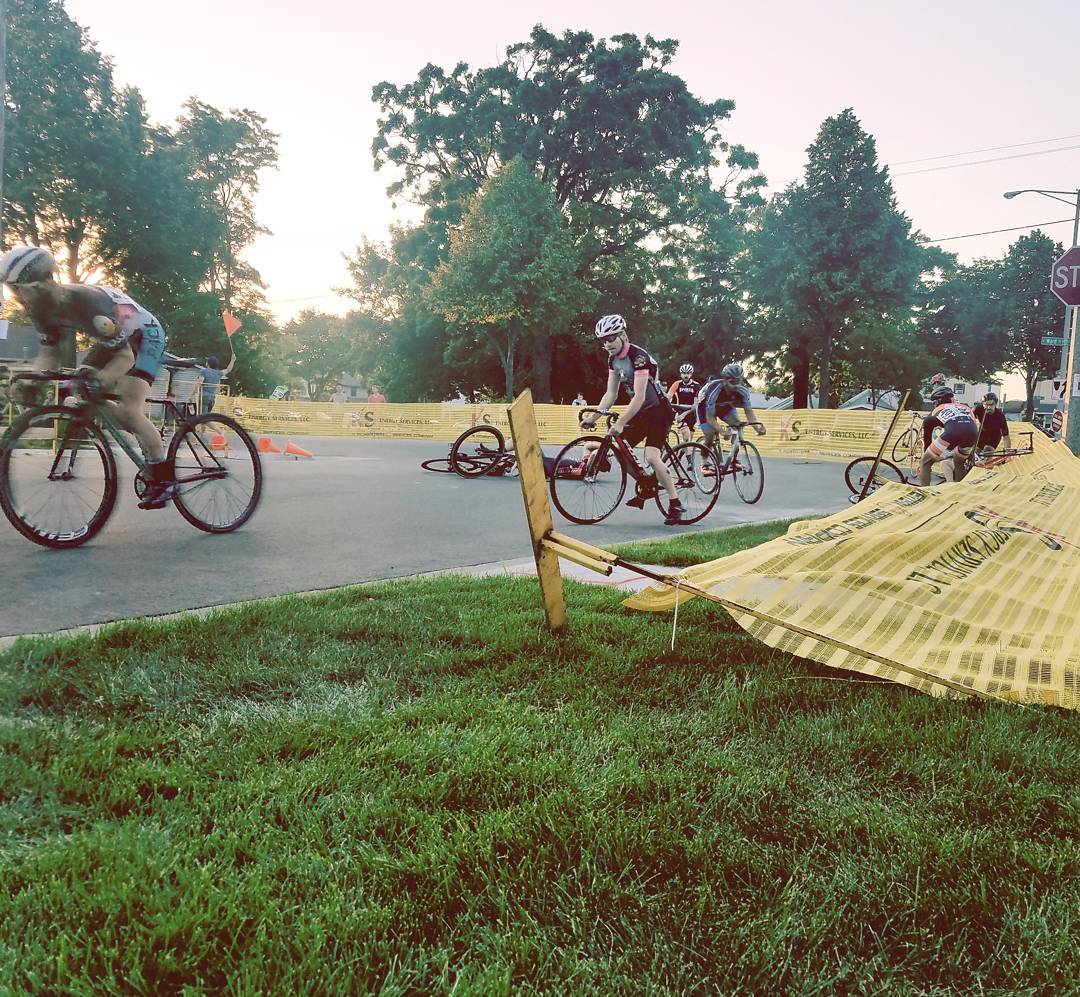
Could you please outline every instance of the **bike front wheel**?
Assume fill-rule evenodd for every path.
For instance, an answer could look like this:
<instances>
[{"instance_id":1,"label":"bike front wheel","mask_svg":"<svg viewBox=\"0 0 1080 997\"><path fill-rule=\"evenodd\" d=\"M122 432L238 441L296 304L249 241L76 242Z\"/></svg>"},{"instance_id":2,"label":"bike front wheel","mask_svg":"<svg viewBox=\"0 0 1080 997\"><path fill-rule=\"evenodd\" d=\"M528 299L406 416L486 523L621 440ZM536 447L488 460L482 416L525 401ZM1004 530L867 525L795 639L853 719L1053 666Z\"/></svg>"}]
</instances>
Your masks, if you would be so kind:
<instances>
[{"instance_id":1,"label":"bike front wheel","mask_svg":"<svg viewBox=\"0 0 1080 997\"><path fill-rule=\"evenodd\" d=\"M253 440L234 418L218 413L207 413L184 423L172 440L168 455L173 468L176 483L173 501L180 514L195 527L209 533L227 533L236 530L252 517L261 498L262 486L261 460Z\"/></svg>"},{"instance_id":2,"label":"bike front wheel","mask_svg":"<svg viewBox=\"0 0 1080 997\"><path fill-rule=\"evenodd\" d=\"M914 456L918 437L918 430L909 427L894 443L892 449L892 459L896 464L907 463L912 463L918 459Z\"/></svg>"},{"instance_id":3,"label":"bike front wheel","mask_svg":"<svg viewBox=\"0 0 1080 997\"><path fill-rule=\"evenodd\" d=\"M686 442L664 453L663 460L672 478L676 492L685 512L681 520L684 524L696 523L705 517L715 505L719 495L715 476L708 476L707 472L714 462L713 456L705 446L694 442ZM662 513L668 514L668 500L666 492L662 487L656 497L656 502Z\"/></svg>"},{"instance_id":4,"label":"bike front wheel","mask_svg":"<svg viewBox=\"0 0 1080 997\"><path fill-rule=\"evenodd\" d=\"M759 451L753 443L743 442L740 447L733 467L731 471L736 489L741 499L748 504L757 503L764 491L764 467Z\"/></svg>"},{"instance_id":5,"label":"bike front wheel","mask_svg":"<svg viewBox=\"0 0 1080 997\"><path fill-rule=\"evenodd\" d=\"M564 517L574 523L589 525L602 521L618 507L626 488L627 472L610 443L603 437L590 435L575 439L558 453L550 481L550 490L553 504ZM586 454L590 454L587 464L582 464ZM566 467L571 470L559 470Z\"/></svg>"},{"instance_id":6,"label":"bike front wheel","mask_svg":"<svg viewBox=\"0 0 1080 997\"><path fill-rule=\"evenodd\" d=\"M483 425L472 428L461 434L453 444L450 453L451 466L455 472L464 477L479 477L493 469L506 451L505 440L500 430L492 426Z\"/></svg>"},{"instance_id":7,"label":"bike front wheel","mask_svg":"<svg viewBox=\"0 0 1080 997\"><path fill-rule=\"evenodd\" d=\"M906 484L908 480L898 466L883 458L878 460L871 480L871 474L875 461L875 457L861 457L850 462L845 469L845 484L854 495L861 495L865 486L867 495L885 484L892 482Z\"/></svg>"},{"instance_id":8,"label":"bike front wheel","mask_svg":"<svg viewBox=\"0 0 1080 997\"><path fill-rule=\"evenodd\" d=\"M104 435L95 423L86 420L74 409L60 405L31 409L18 417L0 443L0 504L9 521L23 536L38 544L55 549L74 548L92 539L105 525L117 498L117 475L115 459Z\"/></svg>"}]
</instances>

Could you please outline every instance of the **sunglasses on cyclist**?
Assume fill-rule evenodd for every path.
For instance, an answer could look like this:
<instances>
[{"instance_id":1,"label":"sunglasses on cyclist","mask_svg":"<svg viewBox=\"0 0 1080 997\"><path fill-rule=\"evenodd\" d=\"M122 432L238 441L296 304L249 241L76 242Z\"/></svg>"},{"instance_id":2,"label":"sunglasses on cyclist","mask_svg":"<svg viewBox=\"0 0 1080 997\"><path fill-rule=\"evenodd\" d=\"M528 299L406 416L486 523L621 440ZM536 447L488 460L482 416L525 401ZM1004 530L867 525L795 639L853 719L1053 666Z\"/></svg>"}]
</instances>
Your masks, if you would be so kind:
<instances>
[{"instance_id":1,"label":"sunglasses on cyclist","mask_svg":"<svg viewBox=\"0 0 1080 997\"><path fill-rule=\"evenodd\" d=\"M601 344L606 345L611 344L621 337L622 333L615 333L602 337L598 340Z\"/></svg>"},{"instance_id":2,"label":"sunglasses on cyclist","mask_svg":"<svg viewBox=\"0 0 1080 997\"><path fill-rule=\"evenodd\" d=\"M737 377L729 377L723 379L726 384L731 385L737 385L741 383L741 379Z\"/></svg>"}]
</instances>

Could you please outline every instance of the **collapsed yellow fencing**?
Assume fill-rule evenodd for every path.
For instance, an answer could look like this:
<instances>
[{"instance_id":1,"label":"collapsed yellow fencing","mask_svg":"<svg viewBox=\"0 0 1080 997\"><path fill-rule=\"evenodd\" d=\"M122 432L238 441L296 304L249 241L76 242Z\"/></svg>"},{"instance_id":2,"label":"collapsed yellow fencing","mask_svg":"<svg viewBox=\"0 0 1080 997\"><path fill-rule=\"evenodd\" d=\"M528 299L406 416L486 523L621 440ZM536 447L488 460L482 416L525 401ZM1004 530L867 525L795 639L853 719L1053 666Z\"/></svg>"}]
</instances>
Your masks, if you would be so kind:
<instances>
[{"instance_id":1,"label":"collapsed yellow fencing","mask_svg":"<svg viewBox=\"0 0 1080 997\"><path fill-rule=\"evenodd\" d=\"M405 439L452 440L471 427L485 424L497 427L510 437L506 406L445 403L390 404L344 404L277 401L236 396L219 398L215 409L235 416L253 433ZM841 460L876 453L892 421L893 411L815 410L757 411L768 432L764 437L749 436L765 455ZM577 407L566 405L534 405L540 441L547 444L567 443L580 433ZM890 458L892 443L911 426L910 416L902 414L884 455ZM1032 428L1021 424L1009 424L1014 433Z\"/></svg>"},{"instance_id":2,"label":"collapsed yellow fencing","mask_svg":"<svg viewBox=\"0 0 1080 997\"><path fill-rule=\"evenodd\" d=\"M1046 442L1031 455L1015 458L998 469L977 471L961 484L922 489L891 483L852 508L821 520L794 524L783 537L726 558L684 569L679 578L702 595L721 600L744 629L770 646L828 665L891 680L933 694L961 693L1013 701L1080 708L1080 463L1063 444ZM649 588L625 601L627 606L648 611L669 610L676 604L675 589Z\"/></svg>"}]
</instances>

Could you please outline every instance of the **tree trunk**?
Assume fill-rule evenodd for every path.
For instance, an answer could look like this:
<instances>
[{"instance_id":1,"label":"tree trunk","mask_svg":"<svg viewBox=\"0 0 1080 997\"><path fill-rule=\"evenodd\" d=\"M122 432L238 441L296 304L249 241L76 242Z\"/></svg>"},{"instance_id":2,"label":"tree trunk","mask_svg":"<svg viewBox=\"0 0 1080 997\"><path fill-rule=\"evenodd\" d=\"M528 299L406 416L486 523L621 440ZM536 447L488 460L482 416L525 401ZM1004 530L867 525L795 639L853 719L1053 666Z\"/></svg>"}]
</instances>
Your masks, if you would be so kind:
<instances>
[{"instance_id":1,"label":"tree trunk","mask_svg":"<svg viewBox=\"0 0 1080 997\"><path fill-rule=\"evenodd\" d=\"M819 396L818 407L822 409L831 407L831 375L830 368L833 337L831 330L826 330L822 346L820 366Z\"/></svg>"},{"instance_id":2,"label":"tree trunk","mask_svg":"<svg viewBox=\"0 0 1080 997\"><path fill-rule=\"evenodd\" d=\"M1026 403L1024 419L1025 422L1031 422L1033 417L1034 405L1034 391L1037 380L1037 372L1033 371L1025 372Z\"/></svg>"},{"instance_id":3,"label":"tree trunk","mask_svg":"<svg viewBox=\"0 0 1080 997\"><path fill-rule=\"evenodd\" d=\"M532 367L531 386L535 403L550 403L552 399L551 387L552 354L553 344L550 339L543 338L536 346L532 354Z\"/></svg>"},{"instance_id":4,"label":"tree trunk","mask_svg":"<svg viewBox=\"0 0 1080 997\"><path fill-rule=\"evenodd\" d=\"M508 404L512 403L514 396L513 392L514 388L514 341L510 339L503 363L506 387L506 399Z\"/></svg>"},{"instance_id":5,"label":"tree trunk","mask_svg":"<svg viewBox=\"0 0 1080 997\"><path fill-rule=\"evenodd\" d=\"M802 409L809 407L810 363L808 352L805 345L799 345L789 348L789 361L793 375L793 408Z\"/></svg>"}]
</instances>

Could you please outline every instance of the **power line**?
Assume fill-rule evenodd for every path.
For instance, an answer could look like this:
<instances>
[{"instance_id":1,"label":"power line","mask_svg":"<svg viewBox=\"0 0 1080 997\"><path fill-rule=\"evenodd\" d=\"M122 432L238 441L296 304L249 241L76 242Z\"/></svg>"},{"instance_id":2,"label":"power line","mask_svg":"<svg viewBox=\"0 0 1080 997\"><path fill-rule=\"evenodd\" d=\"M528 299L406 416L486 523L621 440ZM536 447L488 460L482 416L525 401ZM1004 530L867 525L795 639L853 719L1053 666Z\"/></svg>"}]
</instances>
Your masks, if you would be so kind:
<instances>
[{"instance_id":1,"label":"power line","mask_svg":"<svg viewBox=\"0 0 1080 997\"><path fill-rule=\"evenodd\" d=\"M891 174L895 177L912 175L958 168L1020 158L1024 158L1080 149L1080 145L1023 153L968 162L926 168Z\"/></svg>"},{"instance_id":2,"label":"power line","mask_svg":"<svg viewBox=\"0 0 1080 997\"><path fill-rule=\"evenodd\" d=\"M919 241L929 244L933 244L987 235L1030 229L1074 222L1073 218L1060 219L1062 220L1044 222L1021 226L1006 228L937 239L925 238Z\"/></svg>"},{"instance_id":3,"label":"power line","mask_svg":"<svg viewBox=\"0 0 1080 997\"><path fill-rule=\"evenodd\" d=\"M1001 146L985 148L958 153L900 161L890 164L892 166L909 165L917 163L977 154L1008 149L1017 148L1046 143L1080 138L1079 134L1060 137Z\"/></svg>"}]
</instances>

